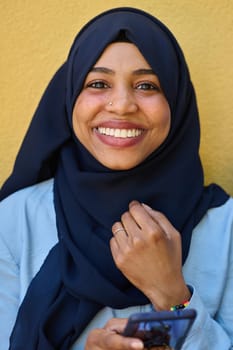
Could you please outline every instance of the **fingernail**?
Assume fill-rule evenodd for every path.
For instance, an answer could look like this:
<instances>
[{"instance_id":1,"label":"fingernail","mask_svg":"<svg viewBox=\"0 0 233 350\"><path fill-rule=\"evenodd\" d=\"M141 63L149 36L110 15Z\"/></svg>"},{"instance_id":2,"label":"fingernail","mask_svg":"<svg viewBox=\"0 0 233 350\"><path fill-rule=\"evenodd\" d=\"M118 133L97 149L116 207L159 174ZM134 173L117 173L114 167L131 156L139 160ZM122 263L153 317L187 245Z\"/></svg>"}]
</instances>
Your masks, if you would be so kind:
<instances>
[{"instance_id":1,"label":"fingernail","mask_svg":"<svg viewBox=\"0 0 233 350\"><path fill-rule=\"evenodd\" d=\"M144 346L142 342L140 341L133 341L131 344L131 346L133 349L140 350L144 348Z\"/></svg>"},{"instance_id":2,"label":"fingernail","mask_svg":"<svg viewBox=\"0 0 233 350\"><path fill-rule=\"evenodd\" d=\"M130 208L135 205L141 204L136 200L132 200L129 205Z\"/></svg>"},{"instance_id":3,"label":"fingernail","mask_svg":"<svg viewBox=\"0 0 233 350\"><path fill-rule=\"evenodd\" d=\"M142 203L142 206L147 210L153 210L151 207L144 203Z\"/></svg>"}]
</instances>

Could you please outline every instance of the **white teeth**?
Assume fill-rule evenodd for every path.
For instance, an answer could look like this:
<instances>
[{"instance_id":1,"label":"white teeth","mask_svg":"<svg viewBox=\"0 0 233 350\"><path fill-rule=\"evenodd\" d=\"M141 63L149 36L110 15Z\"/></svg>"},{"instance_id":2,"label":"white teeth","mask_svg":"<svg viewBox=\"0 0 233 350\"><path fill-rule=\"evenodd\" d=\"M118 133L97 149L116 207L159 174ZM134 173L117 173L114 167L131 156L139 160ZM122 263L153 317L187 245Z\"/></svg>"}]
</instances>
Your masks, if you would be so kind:
<instances>
[{"instance_id":1,"label":"white teeth","mask_svg":"<svg viewBox=\"0 0 233 350\"><path fill-rule=\"evenodd\" d=\"M96 130L101 134L111 136L118 138L129 138L136 137L142 134L143 130L144 129L116 129L112 128L98 127Z\"/></svg>"}]
</instances>

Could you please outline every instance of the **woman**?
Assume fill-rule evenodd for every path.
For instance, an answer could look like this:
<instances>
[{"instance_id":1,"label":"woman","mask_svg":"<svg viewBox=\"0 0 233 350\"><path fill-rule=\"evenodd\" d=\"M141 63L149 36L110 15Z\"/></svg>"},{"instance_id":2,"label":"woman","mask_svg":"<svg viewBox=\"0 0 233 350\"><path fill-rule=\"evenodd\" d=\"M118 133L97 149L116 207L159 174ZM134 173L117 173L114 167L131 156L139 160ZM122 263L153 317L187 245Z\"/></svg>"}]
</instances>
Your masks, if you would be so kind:
<instances>
[{"instance_id":1,"label":"woman","mask_svg":"<svg viewBox=\"0 0 233 350\"><path fill-rule=\"evenodd\" d=\"M1 349L6 349L10 336L10 349L90 349L143 349L141 340L121 336L127 317L134 312L169 309L185 300L190 308L197 309L197 317L182 349L228 349L233 345L232 265L232 239L233 201L217 184L204 188L202 167L199 157L199 123L195 96L184 57L174 37L166 27L152 16L137 9L119 8L101 14L89 22L76 37L67 60L52 79L37 109L16 160L14 171L1 190L1 264L0 303L3 332L0 339Z\"/></svg>"}]
</instances>

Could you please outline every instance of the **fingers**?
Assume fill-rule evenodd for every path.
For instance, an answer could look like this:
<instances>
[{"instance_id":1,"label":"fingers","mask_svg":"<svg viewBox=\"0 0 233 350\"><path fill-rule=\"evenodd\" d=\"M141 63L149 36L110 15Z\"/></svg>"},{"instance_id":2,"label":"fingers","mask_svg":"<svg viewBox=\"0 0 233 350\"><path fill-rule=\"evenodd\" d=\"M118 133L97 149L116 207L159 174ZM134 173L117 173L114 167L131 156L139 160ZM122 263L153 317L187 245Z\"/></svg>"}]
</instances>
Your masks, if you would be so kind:
<instances>
[{"instance_id":1,"label":"fingers","mask_svg":"<svg viewBox=\"0 0 233 350\"><path fill-rule=\"evenodd\" d=\"M175 235L180 236L178 232L166 217L165 215L158 211L153 210L152 208L145 204L144 203L140 204L140 203L136 201L132 201L129 206L129 211L131 215L140 227L144 228L149 234L152 231L153 234L156 229L159 236L160 232L163 236L165 233L167 238L170 238Z\"/></svg>"},{"instance_id":2,"label":"fingers","mask_svg":"<svg viewBox=\"0 0 233 350\"><path fill-rule=\"evenodd\" d=\"M116 246L115 249L120 249L118 248L125 244L125 242L127 238L128 234L126 230L122 224L121 222L117 222L112 226L113 238L115 238L110 241L112 241L111 243Z\"/></svg>"},{"instance_id":3,"label":"fingers","mask_svg":"<svg viewBox=\"0 0 233 350\"><path fill-rule=\"evenodd\" d=\"M175 233L179 234L178 232L166 217L165 215L158 211L153 210L152 208L147 205L143 203L142 202L142 207L144 208L154 221L156 221L168 236L169 239L171 235Z\"/></svg>"},{"instance_id":4,"label":"fingers","mask_svg":"<svg viewBox=\"0 0 233 350\"><path fill-rule=\"evenodd\" d=\"M187 288L182 273L182 259L181 238L179 233L162 213L154 210L145 204L134 201L129 204L129 210L123 214L120 221L116 222L113 226L113 237L110 241L110 248L115 263L119 270L124 274L126 278L146 295L157 309L165 309L169 308L172 300L183 300L183 295L187 295Z\"/></svg>"},{"instance_id":5,"label":"fingers","mask_svg":"<svg viewBox=\"0 0 233 350\"><path fill-rule=\"evenodd\" d=\"M134 338L125 337L119 334L112 330L103 328L104 329L95 329L89 333L86 344L85 349L86 350L110 350L108 349L115 350L142 350L143 348L143 343L141 340Z\"/></svg>"},{"instance_id":6,"label":"fingers","mask_svg":"<svg viewBox=\"0 0 233 350\"><path fill-rule=\"evenodd\" d=\"M157 224L159 228L162 222L162 218L163 216L161 213L157 212L145 204L142 204L136 201L134 201L129 204L129 211L131 215L137 223L139 227L149 227L153 224Z\"/></svg>"},{"instance_id":7,"label":"fingers","mask_svg":"<svg viewBox=\"0 0 233 350\"><path fill-rule=\"evenodd\" d=\"M112 226L112 230L116 243L120 245L125 243L127 239L135 239L139 238L144 239L149 236L151 236L155 239L166 238L170 239L172 236L177 235L178 239L180 236L179 234L166 217L161 213L152 209L152 208L145 204L142 204L137 201L132 201L129 205L129 210L122 215L121 220L117 222Z\"/></svg>"},{"instance_id":8,"label":"fingers","mask_svg":"<svg viewBox=\"0 0 233 350\"><path fill-rule=\"evenodd\" d=\"M124 330L126 326L128 318L113 318L109 320L104 327L104 329L106 329L110 331L113 331L119 334L123 333Z\"/></svg>"}]
</instances>

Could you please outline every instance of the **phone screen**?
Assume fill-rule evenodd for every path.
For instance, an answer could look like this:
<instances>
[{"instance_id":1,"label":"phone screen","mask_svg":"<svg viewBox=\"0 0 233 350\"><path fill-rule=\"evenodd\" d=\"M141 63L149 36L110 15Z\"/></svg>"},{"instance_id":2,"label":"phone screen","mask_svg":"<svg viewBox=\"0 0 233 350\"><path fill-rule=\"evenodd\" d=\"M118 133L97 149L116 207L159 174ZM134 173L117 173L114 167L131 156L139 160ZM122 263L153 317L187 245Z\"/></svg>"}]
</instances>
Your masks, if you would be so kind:
<instances>
[{"instance_id":1,"label":"phone screen","mask_svg":"<svg viewBox=\"0 0 233 350\"><path fill-rule=\"evenodd\" d=\"M167 311L153 312L137 314L133 314L129 319L128 323L123 334L126 336L136 337L142 339L146 348L156 347L163 346L167 346L174 350L178 350L180 349L191 326L196 315L195 310L191 309L185 309L187 310Z\"/></svg>"}]
</instances>

